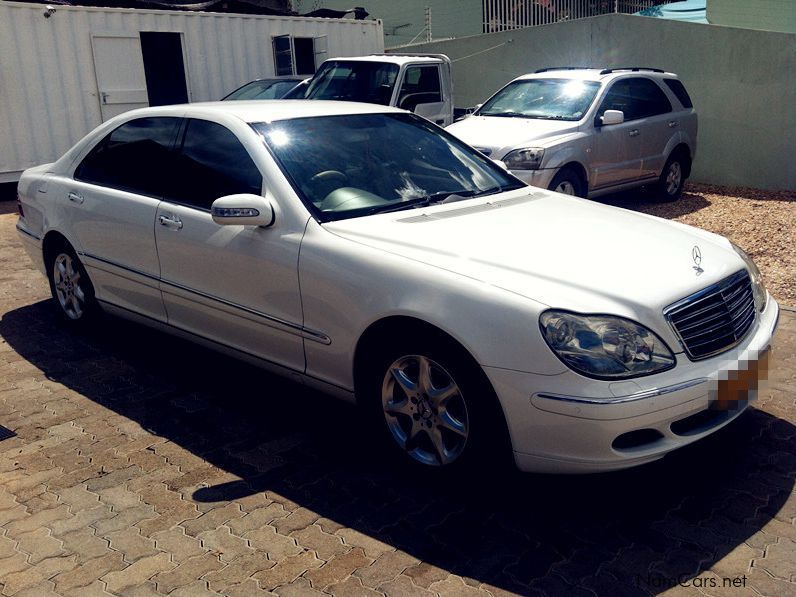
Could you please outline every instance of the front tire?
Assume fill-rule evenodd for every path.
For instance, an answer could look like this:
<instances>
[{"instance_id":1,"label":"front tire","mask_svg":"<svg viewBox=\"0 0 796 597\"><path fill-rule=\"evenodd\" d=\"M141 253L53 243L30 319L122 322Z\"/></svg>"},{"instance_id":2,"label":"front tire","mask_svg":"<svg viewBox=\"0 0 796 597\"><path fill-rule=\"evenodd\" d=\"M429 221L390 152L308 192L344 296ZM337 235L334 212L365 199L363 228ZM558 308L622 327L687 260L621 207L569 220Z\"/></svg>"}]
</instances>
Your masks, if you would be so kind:
<instances>
[{"instance_id":1,"label":"front tire","mask_svg":"<svg viewBox=\"0 0 796 597\"><path fill-rule=\"evenodd\" d=\"M64 243L49 252L47 262L47 269L51 292L61 317L70 324L83 324L93 319L99 309L94 294L94 288L83 265L80 261L72 247Z\"/></svg>"},{"instance_id":2,"label":"front tire","mask_svg":"<svg viewBox=\"0 0 796 597\"><path fill-rule=\"evenodd\" d=\"M570 167L565 167L556 174L548 187L549 190L572 196L582 197L586 197L586 182L578 171Z\"/></svg>"},{"instance_id":3,"label":"front tire","mask_svg":"<svg viewBox=\"0 0 796 597\"><path fill-rule=\"evenodd\" d=\"M382 445L400 462L418 469L452 472L488 465L494 469L510 451L502 411L492 388L479 366L452 343L431 341L401 342L370 360L364 396L366 413L373 428L378 429Z\"/></svg>"}]
</instances>

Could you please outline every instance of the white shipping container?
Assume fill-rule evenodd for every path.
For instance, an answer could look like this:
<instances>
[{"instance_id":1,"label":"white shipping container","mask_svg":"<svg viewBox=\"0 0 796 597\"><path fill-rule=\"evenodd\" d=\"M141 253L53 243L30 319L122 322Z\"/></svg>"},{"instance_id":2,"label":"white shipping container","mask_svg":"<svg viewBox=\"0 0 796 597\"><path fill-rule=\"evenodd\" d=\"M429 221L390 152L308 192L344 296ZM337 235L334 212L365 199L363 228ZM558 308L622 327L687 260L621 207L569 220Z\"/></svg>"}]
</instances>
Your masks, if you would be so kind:
<instances>
[{"instance_id":1,"label":"white shipping container","mask_svg":"<svg viewBox=\"0 0 796 597\"><path fill-rule=\"evenodd\" d=\"M131 109L148 106L153 93L169 94L175 86L190 101L217 100L248 81L276 75L274 38L281 38L280 48L311 53L316 67L328 57L361 55L384 51L382 21L183 12L179 11L81 7L0 1L0 182L16 181L25 168L54 161L85 134L110 117ZM298 56L287 58L281 53L280 65L295 69ZM155 41L146 57L142 51L142 39ZM184 71L184 82L167 73ZM153 32L172 35L147 35Z\"/></svg>"}]
</instances>

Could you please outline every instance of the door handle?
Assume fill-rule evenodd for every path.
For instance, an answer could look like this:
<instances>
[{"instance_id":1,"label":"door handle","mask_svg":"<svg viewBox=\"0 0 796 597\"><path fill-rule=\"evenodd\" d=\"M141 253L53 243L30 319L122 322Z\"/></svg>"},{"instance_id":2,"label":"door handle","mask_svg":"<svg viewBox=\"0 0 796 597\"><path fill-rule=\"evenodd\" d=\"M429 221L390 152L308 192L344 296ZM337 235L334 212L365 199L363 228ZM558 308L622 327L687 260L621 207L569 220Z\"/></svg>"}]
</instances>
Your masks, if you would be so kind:
<instances>
[{"instance_id":1,"label":"door handle","mask_svg":"<svg viewBox=\"0 0 796 597\"><path fill-rule=\"evenodd\" d=\"M679 124L679 122L674 120L668 122L668 126L671 128L677 127Z\"/></svg>"},{"instance_id":2,"label":"door handle","mask_svg":"<svg viewBox=\"0 0 796 597\"><path fill-rule=\"evenodd\" d=\"M160 215L158 219L160 224L168 228L178 230L182 229L183 225L182 221L176 216L171 217Z\"/></svg>"},{"instance_id":3,"label":"door handle","mask_svg":"<svg viewBox=\"0 0 796 597\"><path fill-rule=\"evenodd\" d=\"M84 200L83 196L76 192L73 191L68 193L68 199L72 202L79 204L83 204Z\"/></svg>"},{"instance_id":4,"label":"door handle","mask_svg":"<svg viewBox=\"0 0 796 597\"><path fill-rule=\"evenodd\" d=\"M638 129L634 129L629 132L629 136L631 137L635 137L639 135L640 134Z\"/></svg>"}]
</instances>

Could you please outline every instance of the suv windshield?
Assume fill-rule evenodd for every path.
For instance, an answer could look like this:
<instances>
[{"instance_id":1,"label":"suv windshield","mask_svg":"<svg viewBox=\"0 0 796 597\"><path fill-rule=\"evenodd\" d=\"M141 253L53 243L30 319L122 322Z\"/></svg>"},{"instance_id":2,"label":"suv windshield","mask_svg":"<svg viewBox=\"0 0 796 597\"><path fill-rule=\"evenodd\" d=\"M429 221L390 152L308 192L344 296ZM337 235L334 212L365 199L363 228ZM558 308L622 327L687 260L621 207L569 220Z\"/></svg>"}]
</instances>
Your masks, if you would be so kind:
<instances>
[{"instance_id":1,"label":"suv windshield","mask_svg":"<svg viewBox=\"0 0 796 597\"><path fill-rule=\"evenodd\" d=\"M392 114L360 114L301 118L251 125L261 136L297 192L314 215L322 221L344 219L385 211L392 211L521 188L525 185L475 150L423 119L411 114Z\"/></svg>"},{"instance_id":2,"label":"suv windshield","mask_svg":"<svg viewBox=\"0 0 796 597\"><path fill-rule=\"evenodd\" d=\"M527 79L512 82L498 92L483 105L476 114L484 116L518 117L573 121L580 120L589 108L600 87L600 83L575 79Z\"/></svg>"},{"instance_id":3,"label":"suv windshield","mask_svg":"<svg viewBox=\"0 0 796 597\"><path fill-rule=\"evenodd\" d=\"M381 62L355 61L346 61L339 60L325 62L311 81L303 97L305 99L318 99L352 101L389 105L392 95L394 86L399 70L398 65Z\"/></svg>"}]
</instances>

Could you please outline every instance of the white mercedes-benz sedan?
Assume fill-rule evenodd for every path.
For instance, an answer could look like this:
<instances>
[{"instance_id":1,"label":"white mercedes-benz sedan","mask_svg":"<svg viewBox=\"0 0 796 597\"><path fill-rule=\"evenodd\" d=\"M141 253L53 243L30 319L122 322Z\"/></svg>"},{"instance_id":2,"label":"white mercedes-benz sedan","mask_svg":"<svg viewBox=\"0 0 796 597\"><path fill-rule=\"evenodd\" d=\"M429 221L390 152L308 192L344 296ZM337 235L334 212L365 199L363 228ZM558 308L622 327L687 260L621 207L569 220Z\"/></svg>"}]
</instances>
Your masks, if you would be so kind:
<instances>
[{"instance_id":1,"label":"white mercedes-benz sedan","mask_svg":"<svg viewBox=\"0 0 796 597\"><path fill-rule=\"evenodd\" d=\"M26 170L19 184L19 232L30 255L48 277L55 303L67 322L84 323L103 310L167 330L256 363L361 405L384 448L420 467L461 468L511 455L524 471L583 472L619 469L655 460L726 425L745 409L764 370L779 312L751 258L725 238L687 226L527 186L488 158L424 119L400 110L371 105L331 102L261 101L197 104L133 110L103 124L54 163Z\"/></svg>"}]
</instances>

